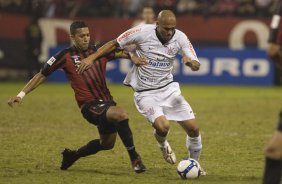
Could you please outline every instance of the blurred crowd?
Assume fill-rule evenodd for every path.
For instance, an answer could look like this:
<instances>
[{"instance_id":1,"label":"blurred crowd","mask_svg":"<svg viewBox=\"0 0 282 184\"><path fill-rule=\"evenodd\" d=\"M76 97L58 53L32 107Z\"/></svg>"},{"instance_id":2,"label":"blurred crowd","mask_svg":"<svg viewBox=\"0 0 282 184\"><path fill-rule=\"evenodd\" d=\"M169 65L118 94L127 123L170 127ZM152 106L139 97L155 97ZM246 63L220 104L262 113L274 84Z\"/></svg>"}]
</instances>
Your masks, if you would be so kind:
<instances>
[{"instance_id":1,"label":"blurred crowd","mask_svg":"<svg viewBox=\"0 0 282 184\"><path fill-rule=\"evenodd\" d=\"M178 15L188 14L197 15L203 15L207 16L211 15L216 16L255 16L266 17L271 16L279 0L0 0L0 11L12 12L33 15L41 17L81 17L85 16L96 17L119 17L126 18L139 16L140 12L144 6L148 6L153 7L156 12L160 11L161 9L168 8L174 11Z\"/></svg>"}]
</instances>

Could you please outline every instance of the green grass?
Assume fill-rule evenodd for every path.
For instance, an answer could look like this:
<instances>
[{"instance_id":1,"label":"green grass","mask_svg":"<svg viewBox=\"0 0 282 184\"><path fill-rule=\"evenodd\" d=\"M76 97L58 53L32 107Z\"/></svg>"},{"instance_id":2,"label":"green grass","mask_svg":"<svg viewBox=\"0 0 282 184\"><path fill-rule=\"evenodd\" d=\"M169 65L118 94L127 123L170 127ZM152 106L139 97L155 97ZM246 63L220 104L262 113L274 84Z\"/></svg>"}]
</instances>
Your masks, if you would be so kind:
<instances>
[{"instance_id":1,"label":"green grass","mask_svg":"<svg viewBox=\"0 0 282 184\"><path fill-rule=\"evenodd\" d=\"M81 159L67 171L59 171L61 159L60 153L64 147L77 148L98 136L96 128L84 121L74 100L72 89L68 85L56 84L44 84L27 96L22 104L15 108L9 108L6 103L9 97L17 94L22 87L23 83L1 83L0 88L0 110L0 183L56 183L143 183L181 183L202 184L206 183L219 184L244 184L261 183L262 174L264 165L263 148L274 132L279 111L282 107L282 88L276 88L238 87L186 86L182 85L182 93L189 102L193 109L197 114L197 119L201 127L203 143L203 150L200 163L208 173L208 176L202 177L197 180L187 182L179 179L176 173L176 166L171 166L164 161L152 135L152 129L150 125L136 110L133 102L131 89L120 85L109 85L112 93L119 105L123 107L128 111L137 149L142 156L149 171L142 174L136 174L132 171L127 154L119 138L114 149L109 151L100 152L96 155ZM176 123L172 123L169 139L179 161L187 155L185 144L185 133Z\"/></svg>"}]
</instances>

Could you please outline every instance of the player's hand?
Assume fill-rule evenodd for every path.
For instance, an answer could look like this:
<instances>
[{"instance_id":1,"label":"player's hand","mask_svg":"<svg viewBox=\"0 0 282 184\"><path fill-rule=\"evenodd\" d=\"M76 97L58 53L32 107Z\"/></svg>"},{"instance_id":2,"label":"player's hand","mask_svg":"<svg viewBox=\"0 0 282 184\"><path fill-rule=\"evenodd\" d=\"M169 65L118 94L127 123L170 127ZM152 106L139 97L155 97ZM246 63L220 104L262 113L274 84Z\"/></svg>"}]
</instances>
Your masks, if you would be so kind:
<instances>
[{"instance_id":1,"label":"player's hand","mask_svg":"<svg viewBox=\"0 0 282 184\"><path fill-rule=\"evenodd\" d=\"M144 65L148 64L147 60L143 57L139 57L135 55L132 55L130 59L131 59L134 64L138 66L143 65Z\"/></svg>"},{"instance_id":2,"label":"player's hand","mask_svg":"<svg viewBox=\"0 0 282 184\"><path fill-rule=\"evenodd\" d=\"M16 97L12 97L7 101L9 102L7 102L10 107L12 107L16 104L20 104L22 100L22 98L17 96Z\"/></svg>"},{"instance_id":3,"label":"player's hand","mask_svg":"<svg viewBox=\"0 0 282 184\"><path fill-rule=\"evenodd\" d=\"M83 59L80 64L79 66L78 64L78 67L76 71L79 73L77 74L81 74L86 70L90 68L93 62L93 59L89 57L84 59Z\"/></svg>"},{"instance_id":4,"label":"player's hand","mask_svg":"<svg viewBox=\"0 0 282 184\"><path fill-rule=\"evenodd\" d=\"M187 66L190 67L192 71L198 71L200 68L200 63L198 61L192 60L192 59L185 56L182 58L182 62Z\"/></svg>"}]
</instances>

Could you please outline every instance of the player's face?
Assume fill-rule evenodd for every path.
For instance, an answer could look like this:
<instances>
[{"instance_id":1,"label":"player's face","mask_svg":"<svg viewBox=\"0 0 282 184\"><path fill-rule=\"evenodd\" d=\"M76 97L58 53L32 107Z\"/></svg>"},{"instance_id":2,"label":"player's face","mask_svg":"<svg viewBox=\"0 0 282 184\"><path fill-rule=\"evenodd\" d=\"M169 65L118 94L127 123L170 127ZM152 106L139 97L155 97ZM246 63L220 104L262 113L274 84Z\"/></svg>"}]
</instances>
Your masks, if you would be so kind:
<instances>
[{"instance_id":1,"label":"player's face","mask_svg":"<svg viewBox=\"0 0 282 184\"><path fill-rule=\"evenodd\" d=\"M71 35L73 41L76 47L77 47L82 50L87 50L89 46L90 38L89 28L87 27L83 28L76 29L76 33L73 35Z\"/></svg>"},{"instance_id":2,"label":"player's face","mask_svg":"<svg viewBox=\"0 0 282 184\"><path fill-rule=\"evenodd\" d=\"M144 8L143 10L142 17L146 24L153 24L154 22L155 15L153 9L151 8Z\"/></svg>"},{"instance_id":3,"label":"player's face","mask_svg":"<svg viewBox=\"0 0 282 184\"><path fill-rule=\"evenodd\" d=\"M165 23L157 23L157 29L158 33L162 38L165 42L167 42L171 39L175 32L176 23L174 22L167 22Z\"/></svg>"}]
</instances>

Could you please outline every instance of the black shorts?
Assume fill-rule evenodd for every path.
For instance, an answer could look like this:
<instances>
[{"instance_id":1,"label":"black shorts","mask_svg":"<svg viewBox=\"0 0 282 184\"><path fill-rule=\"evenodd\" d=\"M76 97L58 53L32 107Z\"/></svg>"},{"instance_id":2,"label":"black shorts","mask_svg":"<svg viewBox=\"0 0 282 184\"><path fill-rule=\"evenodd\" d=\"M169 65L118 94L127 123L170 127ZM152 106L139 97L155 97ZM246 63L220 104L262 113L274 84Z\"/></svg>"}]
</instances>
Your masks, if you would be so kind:
<instances>
[{"instance_id":1,"label":"black shorts","mask_svg":"<svg viewBox=\"0 0 282 184\"><path fill-rule=\"evenodd\" d=\"M108 122L106 115L106 113L110 106L116 106L116 103L113 101L108 102L100 101L93 101L84 104L81 110L81 112L83 115L83 116L88 122L97 126L99 133L104 134L111 134L117 132L115 125L112 122Z\"/></svg>"}]
</instances>

